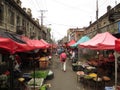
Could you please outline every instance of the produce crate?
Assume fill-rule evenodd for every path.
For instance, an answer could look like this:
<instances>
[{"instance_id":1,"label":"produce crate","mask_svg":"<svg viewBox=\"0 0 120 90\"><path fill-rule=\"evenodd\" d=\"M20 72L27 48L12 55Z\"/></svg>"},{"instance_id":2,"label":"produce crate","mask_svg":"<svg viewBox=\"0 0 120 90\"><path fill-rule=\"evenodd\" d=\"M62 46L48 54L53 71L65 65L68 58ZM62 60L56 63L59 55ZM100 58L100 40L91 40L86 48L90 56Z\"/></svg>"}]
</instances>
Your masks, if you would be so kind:
<instances>
[{"instance_id":1,"label":"produce crate","mask_svg":"<svg viewBox=\"0 0 120 90\"><path fill-rule=\"evenodd\" d=\"M35 78L35 85L34 82L34 78L33 78L28 82L28 86L29 90L34 90L34 84L35 86L35 90L40 90L41 85L42 86L44 79L42 78Z\"/></svg>"}]
</instances>

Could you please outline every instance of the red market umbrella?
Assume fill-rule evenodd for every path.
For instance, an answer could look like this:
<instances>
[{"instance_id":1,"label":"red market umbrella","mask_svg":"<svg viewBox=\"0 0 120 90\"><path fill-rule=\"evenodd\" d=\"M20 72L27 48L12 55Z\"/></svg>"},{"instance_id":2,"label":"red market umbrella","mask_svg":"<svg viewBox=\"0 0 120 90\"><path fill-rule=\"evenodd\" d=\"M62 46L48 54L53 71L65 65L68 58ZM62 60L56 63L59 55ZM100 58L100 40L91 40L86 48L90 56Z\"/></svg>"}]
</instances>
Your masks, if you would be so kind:
<instances>
[{"instance_id":1,"label":"red market umbrella","mask_svg":"<svg viewBox=\"0 0 120 90\"><path fill-rule=\"evenodd\" d=\"M16 42L16 52L27 52L28 51L35 50L35 48L34 47L27 44L23 44L19 43Z\"/></svg>"},{"instance_id":2,"label":"red market umbrella","mask_svg":"<svg viewBox=\"0 0 120 90\"><path fill-rule=\"evenodd\" d=\"M115 42L115 50L119 52L120 52L120 39L117 39Z\"/></svg>"},{"instance_id":3,"label":"red market umbrella","mask_svg":"<svg viewBox=\"0 0 120 90\"><path fill-rule=\"evenodd\" d=\"M39 49L44 48L47 46L40 41L38 40L32 40L27 37L23 36L22 37L21 36L22 40L26 42L27 44L35 49Z\"/></svg>"},{"instance_id":4,"label":"red market umbrella","mask_svg":"<svg viewBox=\"0 0 120 90\"><path fill-rule=\"evenodd\" d=\"M16 52L15 49L16 51L16 46L14 41L8 38L6 38L0 37L0 48L4 49L9 52L11 53L15 53Z\"/></svg>"},{"instance_id":5,"label":"red market umbrella","mask_svg":"<svg viewBox=\"0 0 120 90\"><path fill-rule=\"evenodd\" d=\"M12 54L14 54L16 52L24 52L29 51L35 49L30 46L29 45L16 42L9 38L6 38L0 37L0 48L4 49Z\"/></svg>"},{"instance_id":6,"label":"red market umbrella","mask_svg":"<svg viewBox=\"0 0 120 90\"><path fill-rule=\"evenodd\" d=\"M50 44L45 41L46 40L40 39L40 42L44 44L45 46L46 44L46 48L49 48L50 46Z\"/></svg>"},{"instance_id":7,"label":"red market umbrella","mask_svg":"<svg viewBox=\"0 0 120 90\"><path fill-rule=\"evenodd\" d=\"M67 45L68 46L70 46L76 43L76 41L75 40L71 40Z\"/></svg>"},{"instance_id":8,"label":"red market umbrella","mask_svg":"<svg viewBox=\"0 0 120 90\"><path fill-rule=\"evenodd\" d=\"M78 45L81 47L93 49L103 50L108 49L115 49L115 40L117 40L117 38L116 38L111 34L108 32L104 32L106 33L102 33L98 34L88 41L80 44Z\"/></svg>"},{"instance_id":9,"label":"red market umbrella","mask_svg":"<svg viewBox=\"0 0 120 90\"><path fill-rule=\"evenodd\" d=\"M106 33L102 33L98 34L90 40L84 43L81 43L80 46L82 47L94 49L103 50L109 49L107 50L112 49L120 50L119 47L120 41L108 32L104 32ZM115 53L115 88L117 84L117 62L116 51Z\"/></svg>"},{"instance_id":10,"label":"red market umbrella","mask_svg":"<svg viewBox=\"0 0 120 90\"><path fill-rule=\"evenodd\" d=\"M117 40L117 38L113 36L113 35L108 32L105 32L104 35L101 35L105 37L104 38L102 42L100 43L99 44L100 48L104 50L105 49L115 49L115 40Z\"/></svg>"},{"instance_id":11,"label":"red market umbrella","mask_svg":"<svg viewBox=\"0 0 120 90\"><path fill-rule=\"evenodd\" d=\"M32 42L33 42L35 47L38 49L42 49L46 48L46 45L44 44L39 40L32 40Z\"/></svg>"}]
</instances>

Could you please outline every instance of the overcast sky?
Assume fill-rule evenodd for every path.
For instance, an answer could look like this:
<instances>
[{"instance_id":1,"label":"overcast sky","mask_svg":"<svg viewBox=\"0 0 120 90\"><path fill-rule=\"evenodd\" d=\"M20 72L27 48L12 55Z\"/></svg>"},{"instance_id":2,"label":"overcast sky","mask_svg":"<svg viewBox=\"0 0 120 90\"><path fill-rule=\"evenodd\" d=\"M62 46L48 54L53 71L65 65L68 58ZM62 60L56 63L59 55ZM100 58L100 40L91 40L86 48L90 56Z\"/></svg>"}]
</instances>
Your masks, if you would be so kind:
<instances>
[{"instance_id":1,"label":"overcast sky","mask_svg":"<svg viewBox=\"0 0 120 90\"><path fill-rule=\"evenodd\" d=\"M21 0L22 2L22 7L31 8L33 17L41 19L41 14L40 10L44 10L43 16L44 15L43 21L43 25L44 25L51 28L52 30L53 38L56 40L58 40L62 38L67 34L67 30L70 28L80 28L88 26L90 21L94 22L96 19L96 0ZM106 7L109 5L111 5L113 7L117 4L119 4L120 2L120 0L98 0L99 14L98 12L99 17L103 15L107 11Z\"/></svg>"}]
</instances>

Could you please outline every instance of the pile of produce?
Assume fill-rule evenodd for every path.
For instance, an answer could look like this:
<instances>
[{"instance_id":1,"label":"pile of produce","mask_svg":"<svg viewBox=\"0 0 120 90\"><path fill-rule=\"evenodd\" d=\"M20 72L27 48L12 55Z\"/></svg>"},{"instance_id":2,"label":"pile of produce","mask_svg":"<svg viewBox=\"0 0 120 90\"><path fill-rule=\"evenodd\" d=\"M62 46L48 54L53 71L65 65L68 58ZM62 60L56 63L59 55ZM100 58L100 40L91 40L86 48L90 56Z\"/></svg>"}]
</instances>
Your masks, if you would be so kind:
<instances>
[{"instance_id":1,"label":"pile of produce","mask_svg":"<svg viewBox=\"0 0 120 90\"><path fill-rule=\"evenodd\" d=\"M47 84L46 86L45 84L41 86L40 89L41 90L47 90Z\"/></svg>"},{"instance_id":2,"label":"pile of produce","mask_svg":"<svg viewBox=\"0 0 120 90\"><path fill-rule=\"evenodd\" d=\"M94 77L88 76L90 75L86 75L85 74L84 79L92 79Z\"/></svg>"},{"instance_id":3,"label":"pile of produce","mask_svg":"<svg viewBox=\"0 0 120 90\"><path fill-rule=\"evenodd\" d=\"M34 72L32 73L31 74L32 78L35 78L33 77L38 78L44 78L45 79L47 77L48 73L47 69L46 71L35 71L35 76L34 77Z\"/></svg>"},{"instance_id":4,"label":"pile of produce","mask_svg":"<svg viewBox=\"0 0 120 90\"><path fill-rule=\"evenodd\" d=\"M82 71L78 71L77 74L78 75L84 75L86 74Z\"/></svg>"},{"instance_id":5,"label":"pile of produce","mask_svg":"<svg viewBox=\"0 0 120 90\"><path fill-rule=\"evenodd\" d=\"M102 81L102 79L98 77L93 78L94 81L99 81L97 82Z\"/></svg>"},{"instance_id":6,"label":"pile of produce","mask_svg":"<svg viewBox=\"0 0 120 90\"><path fill-rule=\"evenodd\" d=\"M90 73L89 76L94 78L97 77L97 74L93 73Z\"/></svg>"},{"instance_id":7,"label":"pile of produce","mask_svg":"<svg viewBox=\"0 0 120 90\"><path fill-rule=\"evenodd\" d=\"M110 81L111 79L109 77L105 76L103 76L103 80L106 81Z\"/></svg>"},{"instance_id":8,"label":"pile of produce","mask_svg":"<svg viewBox=\"0 0 120 90\"><path fill-rule=\"evenodd\" d=\"M35 82L34 83L34 79L31 79L28 83L28 85L32 86L36 85L34 86L41 86L43 82L43 78L35 78Z\"/></svg>"}]
</instances>

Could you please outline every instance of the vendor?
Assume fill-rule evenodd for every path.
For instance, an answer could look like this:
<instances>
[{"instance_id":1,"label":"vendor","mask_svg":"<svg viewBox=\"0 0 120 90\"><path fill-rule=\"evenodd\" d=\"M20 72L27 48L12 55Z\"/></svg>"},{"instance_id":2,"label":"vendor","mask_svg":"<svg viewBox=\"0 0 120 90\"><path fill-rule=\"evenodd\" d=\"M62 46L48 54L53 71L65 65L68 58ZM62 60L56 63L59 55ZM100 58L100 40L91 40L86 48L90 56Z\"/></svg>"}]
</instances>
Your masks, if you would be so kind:
<instances>
[{"instance_id":1,"label":"vendor","mask_svg":"<svg viewBox=\"0 0 120 90\"><path fill-rule=\"evenodd\" d=\"M110 62L114 62L115 60L114 52L110 52L108 56Z\"/></svg>"},{"instance_id":2,"label":"vendor","mask_svg":"<svg viewBox=\"0 0 120 90\"><path fill-rule=\"evenodd\" d=\"M108 56L109 62L108 61L109 65L108 68L109 66L108 76L111 77L112 77L113 73L115 69L114 70L115 65L114 67L115 63L115 60L114 51L111 51Z\"/></svg>"},{"instance_id":3,"label":"vendor","mask_svg":"<svg viewBox=\"0 0 120 90\"><path fill-rule=\"evenodd\" d=\"M99 54L99 60L104 60L104 58L103 54Z\"/></svg>"}]
</instances>

